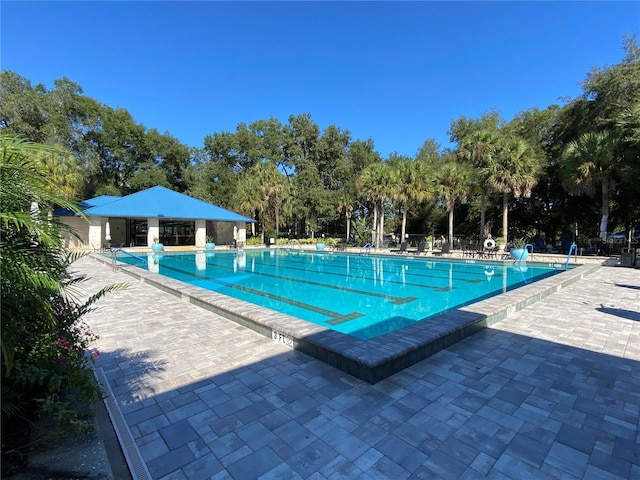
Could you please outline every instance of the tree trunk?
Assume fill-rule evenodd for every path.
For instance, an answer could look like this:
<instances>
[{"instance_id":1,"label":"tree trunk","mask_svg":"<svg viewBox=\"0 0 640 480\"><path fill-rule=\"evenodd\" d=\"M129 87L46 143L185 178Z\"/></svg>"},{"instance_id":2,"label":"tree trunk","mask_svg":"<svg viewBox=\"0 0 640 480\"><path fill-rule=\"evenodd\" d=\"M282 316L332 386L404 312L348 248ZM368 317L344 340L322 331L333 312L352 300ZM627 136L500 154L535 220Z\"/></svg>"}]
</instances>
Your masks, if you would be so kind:
<instances>
[{"instance_id":1,"label":"tree trunk","mask_svg":"<svg viewBox=\"0 0 640 480\"><path fill-rule=\"evenodd\" d=\"M277 194L275 197L275 203L274 207L275 213L275 223L276 237L280 236L279 235L279 204Z\"/></svg>"},{"instance_id":2,"label":"tree trunk","mask_svg":"<svg viewBox=\"0 0 640 480\"><path fill-rule=\"evenodd\" d=\"M382 204L382 200L381 203L381 209L379 219L379 224L380 222L379 228L376 248L380 248L382 246L384 235L384 212Z\"/></svg>"},{"instance_id":3,"label":"tree trunk","mask_svg":"<svg viewBox=\"0 0 640 480\"><path fill-rule=\"evenodd\" d=\"M403 206L403 210L402 227L402 241L404 241L406 232L407 214L407 207L406 202Z\"/></svg>"},{"instance_id":4,"label":"tree trunk","mask_svg":"<svg viewBox=\"0 0 640 480\"><path fill-rule=\"evenodd\" d=\"M479 241L482 245L483 240L485 236L485 209L486 211L485 202L485 195L483 191L480 196L480 228Z\"/></svg>"},{"instance_id":5,"label":"tree trunk","mask_svg":"<svg viewBox=\"0 0 640 480\"><path fill-rule=\"evenodd\" d=\"M607 219L609 215L609 180L608 176L604 176L601 183L602 185L602 215L607 215Z\"/></svg>"},{"instance_id":6,"label":"tree trunk","mask_svg":"<svg viewBox=\"0 0 640 480\"><path fill-rule=\"evenodd\" d=\"M378 204L377 200L375 201L374 202L374 209L373 230L372 241L375 245L377 243L377 239L378 219Z\"/></svg>"},{"instance_id":7,"label":"tree trunk","mask_svg":"<svg viewBox=\"0 0 640 480\"><path fill-rule=\"evenodd\" d=\"M508 202L509 194L504 192L503 197L503 226L502 224L503 232L502 237L504 238L505 242L508 242Z\"/></svg>"},{"instance_id":8,"label":"tree trunk","mask_svg":"<svg viewBox=\"0 0 640 480\"><path fill-rule=\"evenodd\" d=\"M450 248L453 248L454 225L454 210L455 202L451 201L448 207L449 209L449 242Z\"/></svg>"}]
</instances>

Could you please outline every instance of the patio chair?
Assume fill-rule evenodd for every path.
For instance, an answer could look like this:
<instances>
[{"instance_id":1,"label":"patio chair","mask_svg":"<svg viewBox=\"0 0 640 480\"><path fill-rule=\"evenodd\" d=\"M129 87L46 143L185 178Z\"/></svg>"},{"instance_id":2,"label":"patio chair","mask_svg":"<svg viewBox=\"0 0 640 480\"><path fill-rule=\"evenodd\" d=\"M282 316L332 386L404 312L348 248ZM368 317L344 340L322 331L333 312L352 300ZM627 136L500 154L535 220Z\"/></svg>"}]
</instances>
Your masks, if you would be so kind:
<instances>
[{"instance_id":1,"label":"patio chair","mask_svg":"<svg viewBox=\"0 0 640 480\"><path fill-rule=\"evenodd\" d=\"M343 240L344 241L340 241L334 248L335 251L344 251L346 250L347 242Z\"/></svg>"},{"instance_id":2,"label":"patio chair","mask_svg":"<svg viewBox=\"0 0 640 480\"><path fill-rule=\"evenodd\" d=\"M495 258L499 247L498 246L495 246L491 247L486 247L484 248L482 257L488 259Z\"/></svg>"},{"instance_id":3,"label":"patio chair","mask_svg":"<svg viewBox=\"0 0 640 480\"><path fill-rule=\"evenodd\" d=\"M420 241L416 250L417 251L409 252L416 255L419 255L423 253L425 249L426 245L426 243L423 239L422 241Z\"/></svg>"},{"instance_id":4,"label":"patio chair","mask_svg":"<svg viewBox=\"0 0 640 480\"><path fill-rule=\"evenodd\" d=\"M408 253L407 252L407 247L408 245L406 241L405 241L401 243L399 250L395 251L395 253L400 254Z\"/></svg>"}]
</instances>

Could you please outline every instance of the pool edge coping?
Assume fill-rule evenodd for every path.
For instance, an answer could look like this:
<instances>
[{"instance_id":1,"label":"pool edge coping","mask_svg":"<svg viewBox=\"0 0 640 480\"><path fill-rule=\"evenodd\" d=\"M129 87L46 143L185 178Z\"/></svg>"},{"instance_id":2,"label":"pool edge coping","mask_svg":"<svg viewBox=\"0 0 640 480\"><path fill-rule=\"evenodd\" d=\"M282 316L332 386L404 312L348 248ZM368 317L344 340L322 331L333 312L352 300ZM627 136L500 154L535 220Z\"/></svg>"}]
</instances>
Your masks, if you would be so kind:
<instances>
[{"instance_id":1,"label":"pool edge coping","mask_svg":"<svg viewBox=\"0 0 640 480\"><path fill-rule=\"evenodd\" d=\"M152 286L219 315L269 338L278 341L369 383L374 384L417 363L465 338L566 287L599 269L601 264L581 264L537 282L436 316L438 323L421 322L369 340L363 340L281 313L163 276L116 260L97 254L90 254L95 260L108 266L115 266L117 270Z\"/></svg>"}]
</instances>

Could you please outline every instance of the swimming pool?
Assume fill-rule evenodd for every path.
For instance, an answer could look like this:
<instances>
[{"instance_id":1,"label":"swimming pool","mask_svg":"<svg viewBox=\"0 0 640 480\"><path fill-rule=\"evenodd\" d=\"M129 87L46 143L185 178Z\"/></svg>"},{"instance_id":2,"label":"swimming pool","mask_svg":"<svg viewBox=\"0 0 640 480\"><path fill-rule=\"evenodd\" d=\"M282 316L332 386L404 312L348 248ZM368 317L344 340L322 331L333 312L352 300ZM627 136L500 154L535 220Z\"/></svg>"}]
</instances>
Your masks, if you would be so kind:
<instances>
[{"instance_id":1,"label":"swimming pool","mask_svg":"<svg viewBox=\"0 0 640 480\"><path fill-rule=\"evenodd\" d=\"M507 292L559 273L558 268L536 265L517 266L512 263L481 263L459 260L436 260L428 257L408 255L395 256L336 254L283 249L230 251L159 254L149 254L147 266L132 256L119 255L117 260L148 269L164 276L298 318L362 340L369 340L421 322L427 322L446 312Z\"/></svg>"}]
</instances>

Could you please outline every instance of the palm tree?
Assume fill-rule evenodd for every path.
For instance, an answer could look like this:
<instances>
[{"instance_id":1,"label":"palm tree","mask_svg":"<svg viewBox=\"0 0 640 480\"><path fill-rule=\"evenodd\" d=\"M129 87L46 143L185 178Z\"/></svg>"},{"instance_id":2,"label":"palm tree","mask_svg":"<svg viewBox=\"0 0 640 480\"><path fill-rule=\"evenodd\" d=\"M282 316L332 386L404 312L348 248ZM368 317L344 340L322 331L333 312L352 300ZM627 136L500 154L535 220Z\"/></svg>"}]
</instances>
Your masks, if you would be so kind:
<instances>
[{"instance_id":1,"label":"palm tree","mask_svg":"<svg viewBox=\"0 0 640 480\"><path fill-rule=\"evenodd\" d=\"M72 200L78 197L82 190L84 183L84 179L81 167L71 153L59 146L55 146L50 148L40 150L38 154L31 156L34 168L52 182L52 188L56 190L55 194L62 197L67 200ZM53 215L52 205L48 212L49 217Z\"/></svg>"},{"instance_id":2,"label":"palm tree","mask_svg":"<svg viewBox=\"0 0 640 480\"><path fill-rule=\"evenodd\" d=\"M480 240L485 236L485 215L486 211L485 200L486 199L487 167L492 157L495 153L500 137L496 131L482 129L471 132L469 135L460 139L459 147L457 153L458 159L474 167L475 171L474 177L477 188L480 194Z\"/></svg>"},{"instance_id":3,"label":"palm tree","mask_svg":"<svg viewBox=\"0 0 640 480\"><path fill-rule=\"evenodd\" d=\"M77 198L81 192L84 181L81 167L71 153L64 150L60 147L56 147L48 151L44 151L34 157L36 164L36 168L53 182L58 190L58 194L69 200Z\"/></svg>"},{"instance_id":4,"label":"palm tree","mask_svg":"<svg viewBox=\"0 0 640 480\"><path fill-rule=\"evenodd\" d=\"M617 140L611 132L602 132L598 133L590 132L582 135L576 140L570 142L564 151L562 158L563 162L562 167L565 184L571 191L595 195L596 187L600 185L602 197L602 219L600 236L606 236L606 224L609 214L609 198L612 181L620 166L619 158L615 153Z\"/></svg>"},{"instance_id":5,"label":"palm tree","mask_svg":"<svg viewBox=\"0 0 640 480\"><path fill-rule=\"evenodd\" d=\"M375 234L374 242L377 248L381 245L384 233L384 203L390 199L392 194L391 189L393 182L391 174L391 170L386 163L377 162L367 166L362 172L356 182L357 188L361 195L374 204L374 216L373 227Z\"/></svg>"},{"instance_id":6,"label":"palm tree","mask_svg":"<svg viewBox=\"0 0 640 480\"><path fill-rule=\"evenodd\" d=\"M349 242L351 230L351 219L354 209L351 201L344 195L339 199L338 209L339 213L344 211L346 220L346 241Z\"/></svg>"},{"instance_id":7,"label":"palm tree","mask_svg":"<svg viewBox=\"0 0 640 480\"><path fill-rule=\"evenodd\" d=\"M490 159L487 166L487 185L494 191L503 195L503 216L502 234L506 241L508 237L508 202L511 194L517 198L521 196L529 198L536 183L542 167L540 160L526 141L518 137L506 137L499 144L495 154Z\"/></svg>"},{"instance_id":8,"label":"palm tree","mask_svg":"<svg viewBox=\"0 0 640 480\"><path fill-rule=\"evenodd\" d=\"M429 197L431 192L426 189L426 176L422 168L423 163L406 158L397 159L393 164L394 173L391 177L394 182L392 186L392 195L395 200L399 202L402 210L402 217L401 238L405 239L408 208L411 202L419 202Z\"/></svg>"},{"instance_id":9,"label":"palm tree","mask_svg":"<svg viewBox=\"0 0 640 480\"><path fill-rule=\"evenodd\" d=\"M442 200L449 214L449 222L448 241L450 245L453 245L454 231L454 210L456 202L466 203L468 197L472 190L472 182L474 175L473 169L469 165L456 162L452 156L444 157L442 161L435 165L435 191Z\"/></svg>"},{"instance_id":10,"label":"palm tree","mask_svg":"<svg viewBox=\"0 0 640 480\"><path fill-rule=\"evenodd\" d=\"M249 213L257 211L260 219L262 240L264 241L266 214L269 206L273 206L276 232L279 230L279 217L280 205L282 200L281 196L286 186L286 178L279 172L274 164L270 162L258 162L248 169L243 171L239 180L238 187L236 194L236 205L241 211Z\"/></svg>"},{"instance_id":11,"label":"palm tree","mask_svg":"<svg viewBox=\"0 0 640 480\"><path fill-rule=\"evenodd\" d=\"M279 172L275 164L270 162L263 162L259 170L259 180L260 186L269 204L273 207L276 235L279 234L280 211L282 200L282 195L287 185L287 181L285 176Z\"/></svg>"},{"instance_id":12,"label":"palm tree","mask_svg":"<svg viewBox=\"0 0 640 480\"><path fill-rule=\"evenodd\" d=\"M63 239L74 232L56 219L39 213L39 209L31 209L32 202L37 202L44 210L59 206L83 215L74 203L59 193L62 189L39 170L38 159L43 156L59 154L59 150L46 145L31 143L4 132L0 132L0 265L0 307L2 312L0 334L2 438L3 451L16 445L6 445L5 433L18 428L10 422L20 416L42 411L44 404L57 422L80 425L79 418L68 405L100 400L99 392L88 364L86 349L89 343L78 323L92 304L109 291L123 286L106 287L82 304L71 300L74 290L83 279L68 273L67 269L75 257L64 250ZM62 337L67 343L63 350L58 341ZM59 361L64 351L65 362Z\"/></svg>"}]
</instances>

